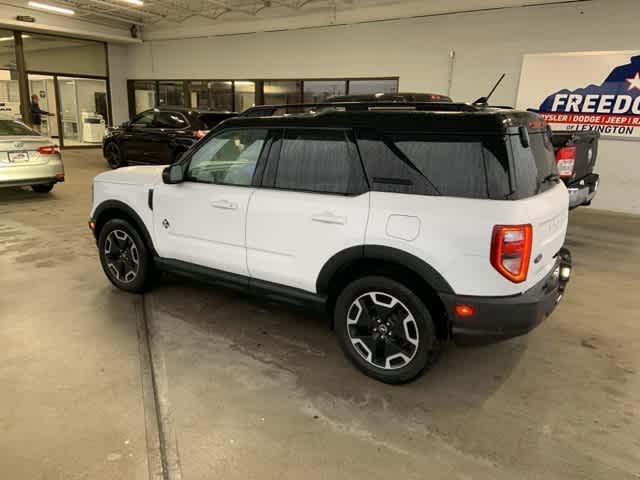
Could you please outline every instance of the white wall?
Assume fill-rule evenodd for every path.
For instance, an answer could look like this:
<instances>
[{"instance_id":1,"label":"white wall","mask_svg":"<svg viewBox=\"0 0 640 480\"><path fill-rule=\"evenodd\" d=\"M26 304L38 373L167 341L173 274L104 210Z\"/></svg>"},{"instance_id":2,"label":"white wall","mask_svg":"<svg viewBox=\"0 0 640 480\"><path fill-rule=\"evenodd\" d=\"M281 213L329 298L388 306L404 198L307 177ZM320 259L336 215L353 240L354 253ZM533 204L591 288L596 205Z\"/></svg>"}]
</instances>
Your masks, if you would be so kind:
<instances>
[{"instance_id":1,"label":"white wall","mask_svg":"<svg viewBox=\"0 0 640 480\"><path fill-rule=\"evenodd\" d=\"M127 78L317 78L356 76L400 76L400 90L446 92L448 84L448 54L451 48L457 53L451 93L455 99L469 101L485 94L501 72L507 72L507 77L491 101L495 103L515 104L517 88L523 53L598 50L627 50L640 47L635 20L640 12L640 3L635 0L595 0L589 3L512 9L320 28L230 36L206 37L182 40L156 40L129 47L123 72ZM636 159L640 153L640 144L620 141L602 141L598 168L602 178L601 190L594 204L596 208L640 214L640 165ZM126 96L112 92L114 111L127 111ZM125 79L117 79L112 68L112 85Z\"/></svg>"}]
</instances>

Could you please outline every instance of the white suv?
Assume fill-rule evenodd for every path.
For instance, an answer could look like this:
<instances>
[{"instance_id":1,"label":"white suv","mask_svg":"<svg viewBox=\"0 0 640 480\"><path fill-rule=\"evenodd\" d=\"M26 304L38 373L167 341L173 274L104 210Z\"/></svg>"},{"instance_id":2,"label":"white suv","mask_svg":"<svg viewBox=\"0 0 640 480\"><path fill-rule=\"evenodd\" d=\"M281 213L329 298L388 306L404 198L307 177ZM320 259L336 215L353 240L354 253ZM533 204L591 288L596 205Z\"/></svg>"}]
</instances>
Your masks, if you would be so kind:
<instances>
[{"instance_id":1,"label":"white suv","mask_svg":"<svg viewBox=\"0 0 640 480\"><path fill-rule=\"evenodd\" d=\"M544 319L560 300L571 272L570 254L563 248L568 218L568 194L555 169L555 159L547 128L536 114L455 104L418 103L399 106L378 104L332 104L294 115L239 117L225 121L170 167L145 166L125 168L99 175L94 179L94 200L90 223L97 240L102 266L111 283L122 289L140 293L150 284L156 269L178 272L276 298L326 308L346 355L368 375L388 383L408 382L425 370L443 340L502 339L526 333Z\"/></svg>"}]
</instances>

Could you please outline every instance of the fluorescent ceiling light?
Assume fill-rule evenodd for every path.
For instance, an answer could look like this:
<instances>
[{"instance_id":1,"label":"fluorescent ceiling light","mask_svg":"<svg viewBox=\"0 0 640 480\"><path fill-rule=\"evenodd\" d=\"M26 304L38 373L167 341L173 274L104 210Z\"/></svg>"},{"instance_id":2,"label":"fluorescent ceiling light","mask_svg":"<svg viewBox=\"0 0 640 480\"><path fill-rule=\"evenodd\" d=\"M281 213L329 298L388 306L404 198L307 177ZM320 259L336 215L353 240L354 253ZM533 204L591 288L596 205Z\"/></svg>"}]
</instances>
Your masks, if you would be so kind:
<instances>
[{"instance_id":1,"label":"fluorescent ceiling light","mask_svg":"<svg viewBox=\"0 0 640 480\"><path fill-rule=\"evenodd\" d=\"M71 15L75 14L74 10L42 3L33 1L29 1L28 6L38 9L44 10L62 14Z\"/></svg>"},{"instance_id":2,"label":"fluorescent ceiling light","mask_svg":"<svg viewBox=\"0 0 640 480\"><path fill-rule=\"evenodd\" d=\"M122 1L126 3L127 3L138 6L143 6L144 4L142 0L120 0Z\"/></svg>"},{"instance_id":3,"label":"fluorescent ceiling light","mask_svg":"<svg viewBox=\"0 0 640 480\"><path fill-rule=\"evenodd\" d=\"M0 42L9 41L13 41L14 39L14 37L13 36L10 36L6 37L0 37ZM27 35L23 34L22 36L23 40L25 38L30 38L30 35Z\"/></svg>"}]
</instances>

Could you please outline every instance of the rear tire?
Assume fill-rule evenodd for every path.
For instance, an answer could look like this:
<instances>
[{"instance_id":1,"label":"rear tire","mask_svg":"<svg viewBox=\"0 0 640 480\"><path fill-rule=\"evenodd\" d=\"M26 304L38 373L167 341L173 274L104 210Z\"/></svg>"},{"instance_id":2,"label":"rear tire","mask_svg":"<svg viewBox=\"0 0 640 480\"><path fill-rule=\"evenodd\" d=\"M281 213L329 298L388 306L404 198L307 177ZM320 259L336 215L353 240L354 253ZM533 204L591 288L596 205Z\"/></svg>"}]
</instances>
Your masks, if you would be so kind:
<instances>
[{"instance_id":1,"label":"rear tire","mask_svg":"<svg viewBox=\"0 0 640 480\"><path fill-rule=\"evenodd\" d=\"M54 187L54 183L50 183L52 184L40 184L32 185L31 187L34 192L41 193L49 193Z\"/></svg>"},{"instance_id":2,"label":"rear tire","mask_svg":"<svg viewBox=\"0 0 640 480\"><path fill-rule=\"evenodd\" d=\"M375 276L367 276L356 280L347 285L337 298L334 314L334 326L342 349L354 365L367 375L385 383L394 384L406 383L421 375L437 356L438 342L432 317L427 307L416 294L404 285L387 277Z\"/></svg>"},{"instance_id":3,"label":"rear tire","mask_svg":"<svg viewBox=\"0 0 640 480\"><path fill-rule=\"evenodd\" d=\"M112 142L110 143L106 144L104 154L105 159L111 168L115 169L126 166L128 163L124 159L120 147L116 143Z\"/></svg>"},{"instance_id":4,"label":"rear tire","mask_svg":"<svg viewBox=\"0 0 640 480\"><path fill-rule=\"evenodd\" d=\"M107 221L100 231L98 238L98 245L101 264L106 275L113 285L125 291L136 293L142 293L149 287L153 272L153 261L149 250L138 230L126 220L117 218Z\"/></svg>"}]
</instances>

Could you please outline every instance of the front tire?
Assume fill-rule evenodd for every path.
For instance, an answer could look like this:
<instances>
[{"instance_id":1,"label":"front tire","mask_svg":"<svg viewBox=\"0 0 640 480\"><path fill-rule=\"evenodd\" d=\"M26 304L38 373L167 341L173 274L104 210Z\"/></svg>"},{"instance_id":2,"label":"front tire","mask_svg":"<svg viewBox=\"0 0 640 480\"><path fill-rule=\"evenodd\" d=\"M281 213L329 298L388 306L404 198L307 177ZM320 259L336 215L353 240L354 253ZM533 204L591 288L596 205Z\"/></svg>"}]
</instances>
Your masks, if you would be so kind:
<instances>
[{"instance_id":1,"label":"front tire","mask_svg":"<svg viewBox=\"0 0 640 480\"><path fill-rule=\"evenodd\" d=\"M105 159L109 165L112 169L116 169L127 165L127 163L123 156L122 151L116 143L112 142L107 144L105 148L104 155Z\"/></svg>"},{"instance_id":2,"label":"front tire","mask_svg":"<svg viewBox=\"0 0 640 480\"><path fill-rule=\"evenodd\" d=\"M99 232L98 243L100 259L104 272L113 285L125 291L136 293L142 293L148 288L153 271L152 259L148 248L138 230L127 221L123 219L110 219Z\"/></svg>"},{"instance_id":3,"label":"front tire","mask_svg":"<svg viewBox=\"0 0 640 480\"><path fill-rule=\"evenodd\" d=\"M34 192L39 193L49 193L54 187L54 183L50 183L52 184L40 184L32 185L31 187Z\"/></svg>"},{"instance_id":4,"label":"front tire","mask_svg":"<svg viewBox=\"0 0 640 480\"><path fill-rule=\"evenodd\" d=\"M389 278L378 276L369 276L352 281L338 296L334 312L334 325L341 347L353 364L367 375L380 381L391 384L406 383L421 375L434 358L437 347L437 340L433 321L429 310L416 294L404 285Z\"/></svg>"}]
</instances>

